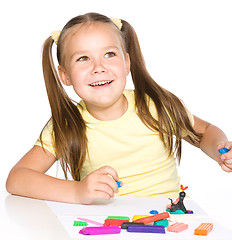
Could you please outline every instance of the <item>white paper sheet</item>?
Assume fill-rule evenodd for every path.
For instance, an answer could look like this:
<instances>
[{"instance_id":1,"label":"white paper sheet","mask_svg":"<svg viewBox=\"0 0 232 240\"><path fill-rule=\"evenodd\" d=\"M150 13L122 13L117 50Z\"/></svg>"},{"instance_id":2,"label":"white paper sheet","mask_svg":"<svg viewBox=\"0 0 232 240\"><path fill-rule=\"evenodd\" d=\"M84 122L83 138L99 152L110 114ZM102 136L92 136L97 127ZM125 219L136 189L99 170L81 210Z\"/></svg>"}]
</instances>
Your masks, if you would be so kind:
<instances>
[{"instance_id":1,"label":"white paper sheet","mask_svg":"<svg viewBox=\"0 0 232 240\"><path fill-rule=\"evenodd\" d=\"M188 229L180 233L174 233L166 231L166 234L142 233L130 233L123 229L120 234L112 235L90 236L85 236L78 233L84 227L79 227L73 226L74 220L77 220L77 217L87 218L99 222L104 223L104 221L109 215L118 216L128 216L131 220L134 215L149 215L149 210L156 210L163 213L166 209L166 205L171 202L167 199L139 198L116 197L109 201L97 201L91 205L87 205L69 204L45 201L69 234L71 238L76 239L148 239L203 239L211 239L226 240L232 239L232 233L224 229L218 224L214 220L210 219L207 215L193 200L189 199L184 200L185 207L189 210L193 210L196 217L194 221L185 222L189 225ZM203 222L210 222L214 224L214 230L207 236L198 236L194 235L194 229L199 226ZM91 223L87 226L93 226Z\"/></svg>"}]
</instances>

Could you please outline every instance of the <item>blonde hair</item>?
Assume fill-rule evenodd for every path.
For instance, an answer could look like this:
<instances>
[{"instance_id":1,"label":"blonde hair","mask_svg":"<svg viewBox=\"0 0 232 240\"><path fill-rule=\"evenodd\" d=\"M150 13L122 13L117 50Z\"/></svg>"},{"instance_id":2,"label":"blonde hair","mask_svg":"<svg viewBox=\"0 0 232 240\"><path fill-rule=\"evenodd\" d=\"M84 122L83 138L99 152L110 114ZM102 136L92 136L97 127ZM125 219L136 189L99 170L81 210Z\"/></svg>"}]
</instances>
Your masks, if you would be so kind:
<instances>
[{"instance_id":1,"label":"blonde hair","mask_svg":"<svg viewBox=\"0 0 232 240\"><path fill-rule=\"evenodd\" d=\"M174 153L179 161L181 157L181 143L183 131L186 132L189 138L193 143L200 142L201 134L195 132L191 124L185 108L183 104L175 95L158 85L152 78L147 71L136 33L130 24L121 19L122 25L121 31L118 29L123 45L123 49L130 55L131 69L131 74L135 89L135 102L137 110L137 114L145 125L152 130L158 132L161 139L168 150L170 155ZM53 129L55 150L57 159L59 159L66 177L69 170L74 180L80 180L80 173L86 157L88 141L86 134L86 124L77 107L77 103L70 99L66 93L59 79L52 57L52 46L54 42L50 36L45 42L43 46L43 70L45 83L52 114L51 118ZM67 30L78 24L97 21L111 24L116 28L111 19L103 15L96 13L86 13L88 14L78 16L70 20L63 28L57 43L57 58L60 65L62 63L63 55L63 51L62 47ZM156 107L158 115L158 119L153 118L149 110L146 96L150 96ZM42 131L39 139L42 141Z\"/></svg>"}]
</instances>

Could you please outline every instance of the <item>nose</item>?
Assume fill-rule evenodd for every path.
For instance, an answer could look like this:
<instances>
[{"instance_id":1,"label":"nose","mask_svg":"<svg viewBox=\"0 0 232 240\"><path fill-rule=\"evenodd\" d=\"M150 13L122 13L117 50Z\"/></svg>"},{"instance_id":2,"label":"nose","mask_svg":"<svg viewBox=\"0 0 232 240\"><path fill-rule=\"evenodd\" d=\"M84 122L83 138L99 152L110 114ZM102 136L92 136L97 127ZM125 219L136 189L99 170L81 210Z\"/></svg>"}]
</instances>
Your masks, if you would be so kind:
<instances>
[{"instance_id":1,"label":"nose","mask_svg":"<svg viewBox=\"0 0 232 240\"><path fill-rule=\"evenodd\" d=\"M99 62L95 62L93 67L92 74L103 73L107 72L106 71L106 69L104 65L103 65L101 61L97 61Z\"/></svg>"}]
</instances>

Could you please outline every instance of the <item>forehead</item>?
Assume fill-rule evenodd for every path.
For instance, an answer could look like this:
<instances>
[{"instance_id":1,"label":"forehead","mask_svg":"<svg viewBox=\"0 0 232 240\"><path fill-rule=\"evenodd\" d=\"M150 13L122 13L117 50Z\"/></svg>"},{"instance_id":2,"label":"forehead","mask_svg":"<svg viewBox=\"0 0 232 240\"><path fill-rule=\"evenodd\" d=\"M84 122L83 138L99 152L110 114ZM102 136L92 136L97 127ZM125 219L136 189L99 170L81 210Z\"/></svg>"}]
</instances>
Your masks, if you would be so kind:
<instances>
[{"instance_id":1,"label":"forehead","mask_svg":"<svg viewBox=\"0 0 232 240\"><path fill-rule=\"evenodd\" d=\"M122 41L119 30L118 31L117 27L110 23L94 22L90 22L92 23L83 23L76 25L69 29L68 30L64 37L63 42L63 49L66 51L63 53L67 54L75 48L85 48L81 50L87 50L91 48L94 44L95 42L95 46L100 48L100 47L108 44L112 45L112 44L122 48Z\"/></svg>"}]
</instances>

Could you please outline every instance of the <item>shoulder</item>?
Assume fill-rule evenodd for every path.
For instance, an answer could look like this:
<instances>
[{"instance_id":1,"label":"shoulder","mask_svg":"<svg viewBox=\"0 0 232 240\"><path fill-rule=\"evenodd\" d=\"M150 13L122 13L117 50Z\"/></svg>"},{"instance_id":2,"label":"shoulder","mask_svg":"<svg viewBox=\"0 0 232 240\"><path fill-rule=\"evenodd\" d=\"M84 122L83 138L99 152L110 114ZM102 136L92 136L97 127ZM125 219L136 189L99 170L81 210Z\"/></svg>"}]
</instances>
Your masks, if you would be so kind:
<instances>
[{"instance_id":1,"label":"shoulder","mask_svg":"<svg viewBox=\"0 0 232 240\"><path fill-rule=\"evenodd\" d=\"M50 119L44 127L42 131L42 137L46 137L45 136L47 137L49 135L53 135L54 134L53 130L53 126L52 119Z\"/></svg>"},{"instance_id":2,"label":"shoulder","mask_svg":"<svg viewBox=\"0 0 232 240\"><path fill-rule=\"evenodd\" d=\"M123 93L127 99L132 100L134 100L135 95L134 90L129 89L125 89L123 92Z\"/></svg>"},{"instance_id":3,"label":"shoulder","mask_svg":"<svg viewBox=\"0 0 232 240\"><path fill-rule=\"evenodd\" d=\"M55 156L56 156L55 149L55 140L52 121L51 118L48 123L45 126L42 131L40 136L37 140L35 144L36 145L44 148L50 152Z\"/></svg>"},{"instance_id":4,"label":"shoulder","mask_svg":"<svg viewBox=\"0 0 232 240\"><path fill-rule=\"evenodd\" d=\"M147 104L148 107L150 112L155 119L157 119L157 112L155 104L153 100L146 94L145 93L145 97ZM135 106L135 94L134 90L125 89L123 93L129 102Z\"/></svg>"}]
</instances>

